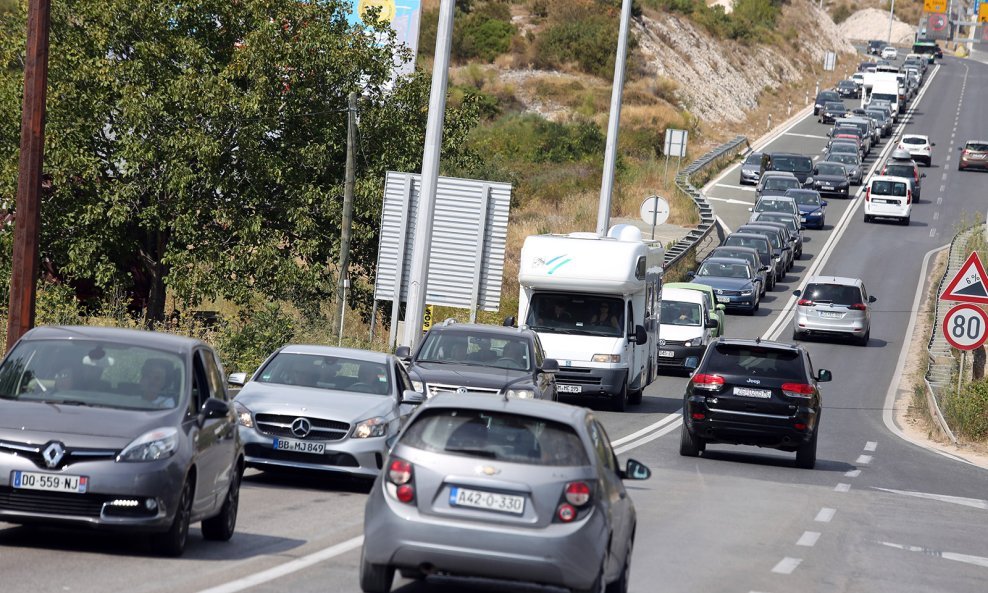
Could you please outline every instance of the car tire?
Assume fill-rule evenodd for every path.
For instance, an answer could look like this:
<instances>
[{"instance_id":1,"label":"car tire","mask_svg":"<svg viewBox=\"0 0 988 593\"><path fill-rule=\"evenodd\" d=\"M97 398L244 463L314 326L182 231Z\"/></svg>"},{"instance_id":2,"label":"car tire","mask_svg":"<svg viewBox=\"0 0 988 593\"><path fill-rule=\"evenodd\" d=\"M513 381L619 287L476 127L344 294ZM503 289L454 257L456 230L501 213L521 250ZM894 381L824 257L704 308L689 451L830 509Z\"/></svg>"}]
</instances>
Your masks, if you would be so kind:
<instances>
[{"instance_id":1,"label":"car tire","mask_svg":"<svg viewBox=\"0 0 988 593\"><path fill-rule=\"evenodd\" d=\"M617 579L610 583L606 584L605 589L605 593L628 593L630 577L631 560L633 552L633 539L629 542L623 566L621 573Z\"/></svg>"},{"instance_id":2,"label":"car tire","mask_svg":"<svg viewBox=\"0 0 988 593\"><path fill-rule=\"evenodd\" d=\"M865 214L863 219L865 223L871 223L873 219L871 215Z\"/></svg>"},{"instance_id":3,"label":"car tire","mask_svg":"<svg viewBox=\"0 0 988 593\"><path fill-rule=\"evenodd\" d=\"M861 336L856 338L856 342L858 346L866 347L870 340L870 327L865 333L865 334Z\"/></svg>"},{"instance_id":4,"label":"car tire","mask_svg":"<svg viewBox=\"0 0 988 593\"><path fill-rule=\"evenodd\" d=\"M798 341L803 340L805 336L804 333L799 331L794 328L792 332L792 338L794 341Z\"/></svg>"},{"instance_id":5,"label":"car tire","mask_svg":"<svg viewBox=\"0 0 988 593\"><path fill-rule=\"evenodd\" d=\"M900 222L903 226L908 226L910 223L910 216L906 216L901 219Z\"/></svg>"},{"instance_id":6,"label":"car tire","mask_svg":"<svg viewBox=\"0 0 988 593\"><path fill-rule=\"evenodd\" d=\"M365 559L362 550L359 577L361 590L365 593L389 593L391 589L394 577L395 570L393 566L372 564Z\"/></svg>"},{"instance_id":7,"label":"car tire","mask_svg":"<svg viewBox=\"0 0 988 593\"><path fill-rule=\"evenodd\" d=\"M239 494L243 470L239 467L235 467L229 488L220 511L216 516L201 521L201 528L204 539L214 541L229 541L234 534L237 518L239 502Z\"/></svg>"},{"instance_id":8,"label":"car tire","mask_svg":"<svg viewBox=\"0 0 988 593\"><path fill-rule=\"evenodd\" d=\"M628 405L639 405L642 403L643 395L643 389L633 390L629 392L628 401Z\"/></svg>"},{"instance_id":9,"label":"car tire","mask_svg":"<svg viewBox=\"0 0 988 593\"><path fill-rule=\"evenodd\" d=\"M171 525L167 531L153 534L151 538L151 545L154 551L161 556L174 557L181 556L186 546L191 517L194 491L192 480L187 479L182 489L174 518Z\"/></svg>"},{"instance_id":10,"label":"car tire","mask_svg":"<svg viewBox=\"0 0 988 593\"><path fill-rule=\"evenodd\" d=\"M702 438L695 436L683 423L681 430L680 455L687 457L698 457L705 448L705 444Z\"/></svg>"},{"instance_id":11,"label":"car tire","mask_svg":"<svg viewBox=\"0 0 988 593\"><path fill-rule=\"evenodd\" d=\"M626 412L629 399L627 384L625 383L617 397L612 400L611 404L612 410L616 412Z\"/></svg>"},{"instance_id":12,"label":"car tire","mask_svg":"<svg viewBox=\"0 0 988 593\"><path fill-rule=\"evenodd\" d=\"M812 469L815 467L817 446L818 430L815 430L809 442L802 445L797 449L795 465L801 469Z\"/></svg>"}]
</instances>

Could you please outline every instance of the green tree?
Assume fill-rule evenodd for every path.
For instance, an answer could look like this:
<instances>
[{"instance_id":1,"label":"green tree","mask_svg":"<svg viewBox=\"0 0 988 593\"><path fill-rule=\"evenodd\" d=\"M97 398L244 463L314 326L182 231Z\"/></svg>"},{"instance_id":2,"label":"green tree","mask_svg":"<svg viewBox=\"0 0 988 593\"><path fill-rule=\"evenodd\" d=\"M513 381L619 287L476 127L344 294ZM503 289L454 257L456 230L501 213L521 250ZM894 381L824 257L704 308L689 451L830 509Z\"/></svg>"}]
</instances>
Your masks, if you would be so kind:
<instances>
[{"instance_id":1,"label":"green tree","mask_svg":"<svg viewBox=\"0 0 988 593\"><path fill-rule=\"evenodd\" d=\"M52 5L45 170L54 185L43 206L42 257L60 276L101 286L128 285L153 319L163 318L165 286L188 305L217 296L248 304L256 295L311 305L332 292L338 250L345 156L347 94L361 91L361 135L352 262L367 274L373 274L383 176L386 169L419 170L428 102L428 79L421 75L391 83L395 37L383 24L368 32L346 24L349 1L243 0L194 0L178 3L149 0L63 0ZM0 195L15 195L25 30L24 6L0 15L0 58L7 67L0 75ZM478 119L473 104L466 102L447 114L447 162L469 161L459 141Z\"/></svg>"}]
</instances>

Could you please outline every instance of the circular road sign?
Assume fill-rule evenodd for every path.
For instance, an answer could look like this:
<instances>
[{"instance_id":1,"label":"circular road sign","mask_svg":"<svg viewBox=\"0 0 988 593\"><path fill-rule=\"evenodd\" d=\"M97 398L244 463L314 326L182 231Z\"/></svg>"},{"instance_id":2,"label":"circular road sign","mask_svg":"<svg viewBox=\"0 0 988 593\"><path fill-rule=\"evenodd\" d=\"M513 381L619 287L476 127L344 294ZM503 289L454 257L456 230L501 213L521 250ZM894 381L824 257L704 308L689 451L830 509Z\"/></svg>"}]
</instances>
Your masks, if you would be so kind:
<instances>
[{"instance_id":1,"label":"circular road sign","mask_svg":"<svg viewBox=\"0 0 988 593\"><path fill-rule=\"evenodd\" d=\"M930 14L928 20L928 29L932 31L941 32L946 30L947 26L947 20L944 14Z\"/></svg>"},{"instance_id":2,"label":"circular road sign","mask_svg":"<svg viewBox=\"0 0 988 593\"><path fill-rule=\"evenodd\" d=\"M974 350L983 345L988 337L988 315L979 307L972 304L964 303L951 308L945 317L942 328L947 341L954 347L963 350Z\"/></svg>"},{"instance_id":3,"label":"circular road sign","mask_svg":"<svg viewBox=\"0 0 988 593\"><path fill-rule=\"evenodd\" d=\"M645 199L641 206L640 213L643 221L648 224L654 224L656 225L665 223L669 216L670 210L668 202L664 199L658 196L653 195Z\"/></svg>"}]
</instances>

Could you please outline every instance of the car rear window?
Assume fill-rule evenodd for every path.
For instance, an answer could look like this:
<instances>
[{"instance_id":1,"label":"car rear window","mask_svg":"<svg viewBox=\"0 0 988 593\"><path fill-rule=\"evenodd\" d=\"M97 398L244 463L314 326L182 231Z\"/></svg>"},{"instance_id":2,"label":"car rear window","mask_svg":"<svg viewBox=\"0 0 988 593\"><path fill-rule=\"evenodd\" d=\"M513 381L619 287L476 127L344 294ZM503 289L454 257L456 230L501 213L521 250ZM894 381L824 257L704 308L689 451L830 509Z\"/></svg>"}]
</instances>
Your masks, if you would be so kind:
<instances>
[{"instance_id":1,"label":"car rear window","mask_svg":"<svg viewBox=\"0 0 988 593\"><path fill-rule=\"evenodd\" d=\"M861 295L860 291L856 286L820 283L820 284L809 284L803 294L803 298L816 302L829 303L845 305L861 304Z\"/></svg>"},{"instance_id":2,"label":"car rear window","mask_svg":"<svg viewBox=\"0 0 988 593\"><path fill-rule=\"evenodd\" d=\"M724 343L718 343L713 347L716 355L708 355L702 372L712 374L745 375L756 373L762 376L769 376L797 380L801 382L805 381L806 373L804 372L802 358L799 351L753 345L743 345Z\"/></svg>"},{"instance_id":3,"label":"car rear window","mask_svg":"<svg viewBox=\"0 0 988 593\"><path fill-rule=\"evenodd\" d=\"M988 143L974 142L968 142L965 146L965 150L978 151L988 151Z\"/></svg>"},{"instance_id":4,"label":"car rear window","mask_svg":"<svg viewBox=\"0 0 988 593\"><path fill-rule=\"evenodd\" d=\"M915 176L915 171L911 165L887 165L884 174L891 176L911 178Z\"/></svg>"},{"instance_id":5,"label":"car rear window","mask_svg":"<svg viewBox=\"0 0 988 593\"><path fill-rule=\"evenodd\" d=\"M788 172L799 172L812 170L812 161L809 157L797 156L774 156L771 165L772 170Z\"/></svg>"},{"instance_id":6,"label":"car rear window","mask_svg":"<svg viewBox=\"0 0 988 593\"><path fill-rule=\"evenodd\" d=\"M922 138L910 137L903 137L901 141L905 144L918 145L926 145L926 140Z\"/></svg>"},{"instance_id":7,"label":"car rear window","mask_svg":"<svg viewBox=\"0 0 988 593\"><path fill-rule=\"evenodd\" d=\"M901 197L905 197L907 193L906 183L884 180L876 180L872 182L871 189L871 194L876 195L881 195Z\"/></svg>"},{"instance_id":8,"label":"car rear window","mask_svg":"<svg viewBox=\"0 0 988 593\"><path fill-rule=\"evenodd\" d=\"M405 431L400 440L401 445L437 453L546 466L589 466L589 458L583 444L575 430L566 424L529 416L484 410L439 408L422 412Z\"/></svg>"}]
</instances>

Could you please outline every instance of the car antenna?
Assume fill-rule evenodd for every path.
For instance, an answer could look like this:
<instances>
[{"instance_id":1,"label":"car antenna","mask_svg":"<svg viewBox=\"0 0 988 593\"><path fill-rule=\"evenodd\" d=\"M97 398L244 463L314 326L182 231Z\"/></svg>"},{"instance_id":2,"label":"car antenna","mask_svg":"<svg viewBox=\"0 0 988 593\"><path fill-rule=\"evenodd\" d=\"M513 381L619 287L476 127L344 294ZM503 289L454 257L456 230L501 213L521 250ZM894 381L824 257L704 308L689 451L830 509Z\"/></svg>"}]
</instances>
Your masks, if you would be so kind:
<instances>
[{"instance_id":1,"label":"car antenna","mask_svg":"<svg viewBox=\"0 0 988 593\"><path fill-rule=\"evenodd\" d=\"M761 340L761 337L759 336L755 338L755 340L756 344L760 344Z\"/></svg>"}]
</instances>

